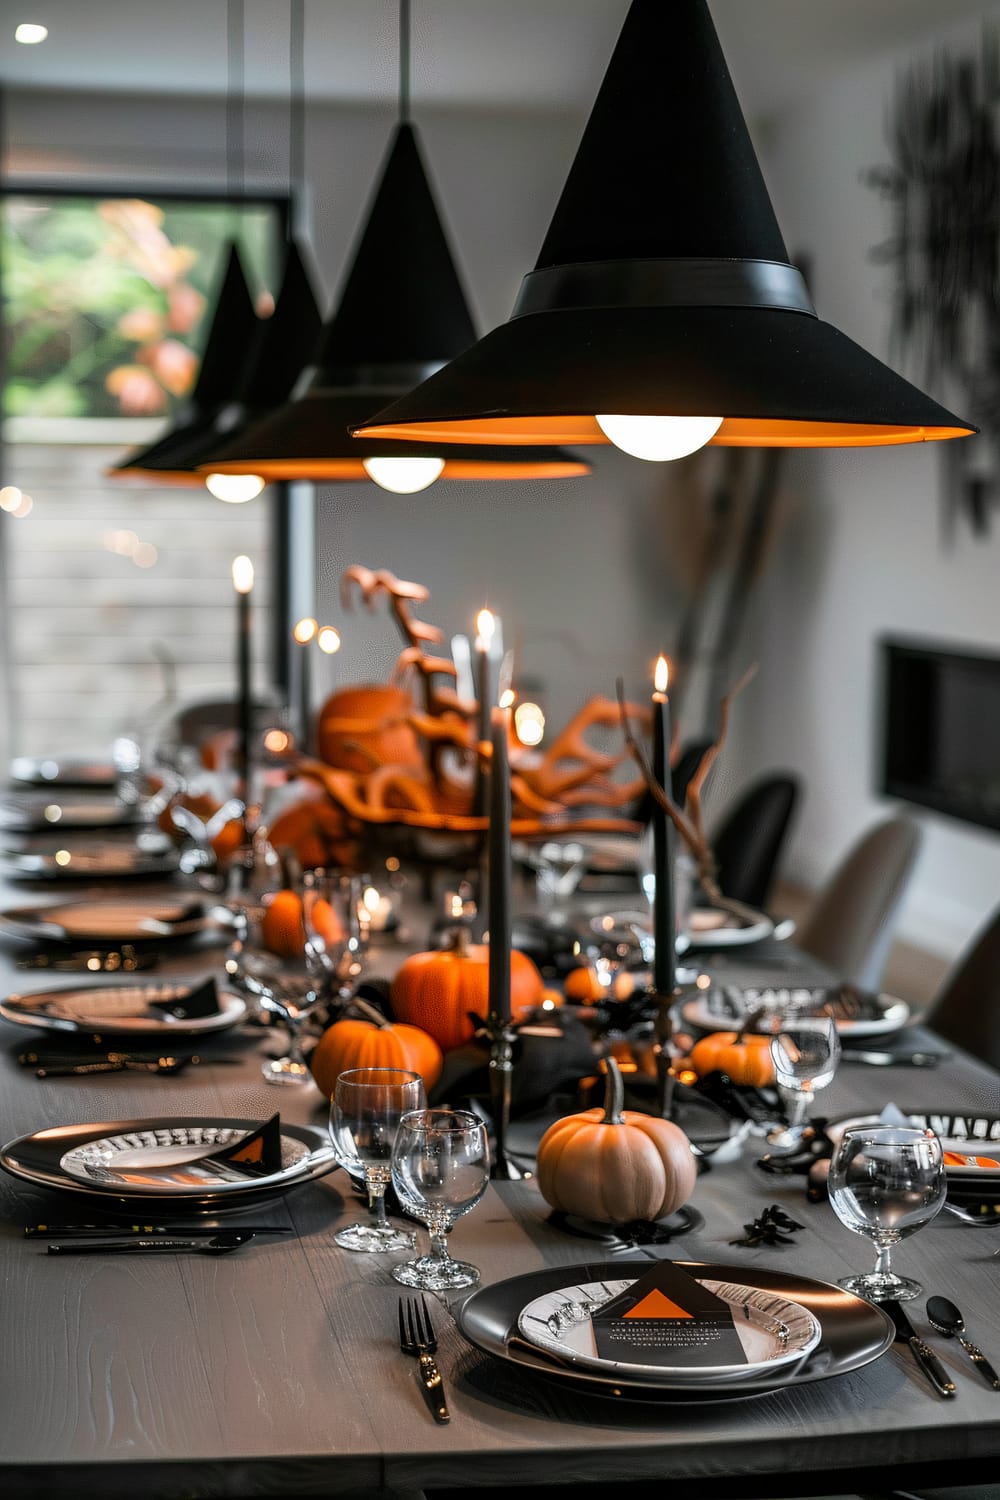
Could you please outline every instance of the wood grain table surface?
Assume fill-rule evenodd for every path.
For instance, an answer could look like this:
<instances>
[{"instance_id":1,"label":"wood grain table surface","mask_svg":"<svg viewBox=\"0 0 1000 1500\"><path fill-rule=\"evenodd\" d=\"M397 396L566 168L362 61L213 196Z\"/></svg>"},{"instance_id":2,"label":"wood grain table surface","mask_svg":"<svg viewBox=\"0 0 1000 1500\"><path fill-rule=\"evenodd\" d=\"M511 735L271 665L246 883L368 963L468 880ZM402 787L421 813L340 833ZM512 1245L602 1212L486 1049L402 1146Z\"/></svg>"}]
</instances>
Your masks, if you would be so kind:
<instances>
[{"instance_id":1,"label":"wood grain table surface","mask_svg":"<svg viewBox=\"0 0 1000 1500\"><path fill-rule=\"evenodd\" d=\"M937 1397L901 1344L859 1371L750 1399L650 1406L591 1396L492 1359L464 1341L444 1304L435 1306L441 1366L453 1415L449 1426L435 1425L394 1333L399 1290L389 1273L390 1257L351 1254L334 1245L333 1232L365 1211L341 1171L229 1219L290 1225L295 1233L258 1239L234 1255L48 1256L44 1242L23 1237L26 1223L87 1219L87 1200L46 1192L0 1173L0 1488L6 1496L183 1497L328 1494L364 1490L671 1481L673 1496L831 1493L861 1484L970 1482L1000 1474L1000 1403L954 1344L933 1340L959 1391L952 1402ZM5 1141L48 1126L141 1117L218 1115L262 1119L278 1108L286 1120L325 1127L327 1106L315 1088L277 1089L263 1083L259 1063L277 1036L243 1027L203 1049L242 1057L234 1066L209 1061L171 1078L126 1073L41 1081L14 1059L39 1034L3 1021L0 1025L0 1137ZM737 1161L701 1175L692 1200L704 1224L651 1254L784 1271L830 1281L871 1263L871 1246L841 1226L828 1206L807 1204L801 1179L769 1179L754 1165L763 1145L755 1138ZM492 1185L482 1203L453 1229L452 1251L480 1266L484 1285L537 1269L602 1258L599 1249L554 1227L537 1189L529 1183ZM973 1336L1000 1365L1000 1234L942 1214L895 1253L900 1269L960 1304ZM1000 1113L1000 1077L957 1053L933 1069L843 1066L823 1102L828 1115L896 1103L916 1108ZM731 1247L747 1220L779 1201L806 1226L789 1246ZM19 944L0 944L0 980L5 994L72 983L76 975L16 971ZM220 973L220 949L163 963L148 977ZM388 947L372 958L372 972L387 972L394 959ZM6 906L31 899L6 889ZM921 1299L912 1314L926 1333Z\"/></svg>"}]
</instances>

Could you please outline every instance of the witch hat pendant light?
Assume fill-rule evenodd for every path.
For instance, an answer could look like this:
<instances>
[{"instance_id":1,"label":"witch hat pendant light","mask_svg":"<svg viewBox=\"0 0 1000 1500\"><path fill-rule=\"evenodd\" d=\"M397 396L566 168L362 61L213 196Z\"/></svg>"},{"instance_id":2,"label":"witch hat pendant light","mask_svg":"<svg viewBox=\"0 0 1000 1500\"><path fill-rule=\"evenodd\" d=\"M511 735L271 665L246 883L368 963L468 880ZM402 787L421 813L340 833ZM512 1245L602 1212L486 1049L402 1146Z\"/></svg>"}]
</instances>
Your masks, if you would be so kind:
<instances>
[{"instance_id":1,"label":"witch hat pendant light","mask_svg":"<svg viewBox=\"0 0 1000 1500\"><path fill-rule=\"evenodd\" d=\"M535 268L524 280L511 318L418 387L354 431L366 442L375 437L462 444L603 443L610 439L647 457L679 456L706 441L731 446L832 447L889 444L965 436L977 429L944 409L816 315L803 280L787 254L705 0L633 0ZM699 430L672 447L662 418L695 419Z\"/></svg>"},{"instance_id":2,"label":"witch hat pendant light","mask_svg":"<svg viewBox=\"0 0 1000 1500\"><path fill-rule=\"evenodd\" d=\"M409 494L441 479L503 479L565 477L589 473L589 467L574 456L548 447L517 451L476 445L442 448L438 442L412 443L390 438L362 444L351 438L349 429L473 344L476 333L424 166L415 132L408 121L403 88L398 122L338 305L322 333L313 365L302 372L294 398L210 456L212 469L219 474L256 474L267 480L361 481L371 478L384 487Z\"/></svg>"},{"instance_id":3,"label":"witch hat pendant light","mask_svg":"<svg viewBox=\"0 0 1000 1500\"><path fill-rule=\"evenodd\" d=\"M190 402L167 434L149 446L128 455L109 472L115 477L140 477L154 480L161 484L204 485L204 476L196 472L196 464L212 442L219 442L213 426L219 414L234 402L245 379L246 359L259 325L236 245L230 247L224 277Z\"/></svg>"}]
</instances>

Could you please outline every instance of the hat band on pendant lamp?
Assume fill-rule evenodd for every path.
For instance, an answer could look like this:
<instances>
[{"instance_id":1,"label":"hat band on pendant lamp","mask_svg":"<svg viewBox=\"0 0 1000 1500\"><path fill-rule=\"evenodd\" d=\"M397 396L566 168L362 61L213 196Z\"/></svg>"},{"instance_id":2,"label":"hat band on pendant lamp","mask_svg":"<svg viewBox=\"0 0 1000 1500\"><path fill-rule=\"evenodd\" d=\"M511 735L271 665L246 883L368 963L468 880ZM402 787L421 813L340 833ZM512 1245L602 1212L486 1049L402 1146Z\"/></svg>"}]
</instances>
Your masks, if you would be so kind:
<instances>
[{"instance_id":1,"label":"hat band on pendant lamp","mask_svg":"<svg viewBox=\"0 0 1000 1500\"><path fill-rule=\"evenodd\" d=\"M510 320L535 313L573 308L624 307L757 307L799 312L815 318L816 311L801 273L791 264L758 260L708 258L620 260L551 266L525 275Z\"/></svg>"}]
</instances>

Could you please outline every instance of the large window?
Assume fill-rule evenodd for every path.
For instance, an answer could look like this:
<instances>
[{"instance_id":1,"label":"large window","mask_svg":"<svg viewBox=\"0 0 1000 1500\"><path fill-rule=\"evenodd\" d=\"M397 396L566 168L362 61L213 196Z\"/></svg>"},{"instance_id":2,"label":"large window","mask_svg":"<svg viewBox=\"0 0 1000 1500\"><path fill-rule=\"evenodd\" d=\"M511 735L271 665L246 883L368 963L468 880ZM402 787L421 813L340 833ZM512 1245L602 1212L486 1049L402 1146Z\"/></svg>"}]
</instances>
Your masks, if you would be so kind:
<instances>
[{"instance_id":1,"label":"large window","mask_svg":"<svg viewBox=\"0 0 1000 1500\"><path fill-rule=\"evenodd\" d=\"M245 506L224 506L200 488L171 488L107 477L107 470L129 449L149 441L176 419L193 387L229 243L236 238L259 313L267 315L274 289L282 218L282 205L17 193L1 199L5 452L0 514L0 562L4 577L0 657L5 703L0 742L3 754L54 754L105 747L120 728L153 718L170 692L182 701L232 694L234 671L233 556L245 552L255 560L255 675L260 686L267 682L273 540L270 490Z\"/></svg>"}]
</instances>

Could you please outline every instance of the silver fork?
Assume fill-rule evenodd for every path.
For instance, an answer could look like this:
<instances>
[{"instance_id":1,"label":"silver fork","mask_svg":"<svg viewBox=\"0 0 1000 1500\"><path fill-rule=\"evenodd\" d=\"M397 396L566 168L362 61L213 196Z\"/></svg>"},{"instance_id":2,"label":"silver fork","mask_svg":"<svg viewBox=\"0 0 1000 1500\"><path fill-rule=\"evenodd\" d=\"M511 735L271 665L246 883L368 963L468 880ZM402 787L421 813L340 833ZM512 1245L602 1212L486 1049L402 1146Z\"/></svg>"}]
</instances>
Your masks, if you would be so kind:
<instances>
[{"instance_id":1,"label":"silver fork","mask_svg":"<svg viewBox=\"0 0 1000 1500\"><path fill-rule=\"evenodd\" d=\"M442 1379L433 1355L437 1352L437 1342L425 1298L421 1295L419 1305L416 1298L401 1298L398 1306L399 1340L402 1353L418 1358L420 1378L436 1422L449 1423L450 1414L446 1403Z\"/></svg>"}]
</instances>

